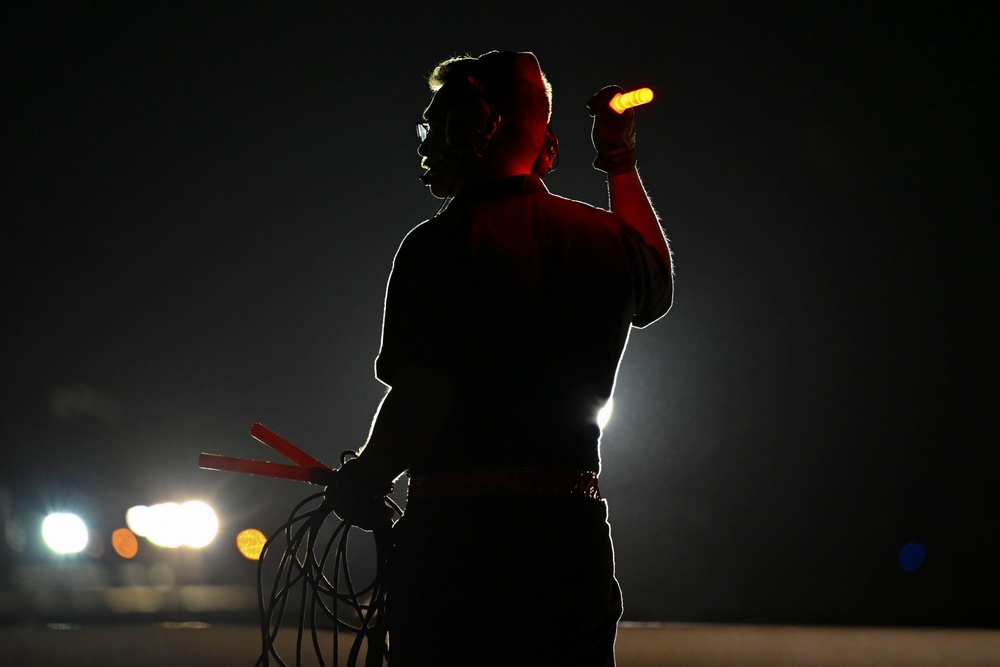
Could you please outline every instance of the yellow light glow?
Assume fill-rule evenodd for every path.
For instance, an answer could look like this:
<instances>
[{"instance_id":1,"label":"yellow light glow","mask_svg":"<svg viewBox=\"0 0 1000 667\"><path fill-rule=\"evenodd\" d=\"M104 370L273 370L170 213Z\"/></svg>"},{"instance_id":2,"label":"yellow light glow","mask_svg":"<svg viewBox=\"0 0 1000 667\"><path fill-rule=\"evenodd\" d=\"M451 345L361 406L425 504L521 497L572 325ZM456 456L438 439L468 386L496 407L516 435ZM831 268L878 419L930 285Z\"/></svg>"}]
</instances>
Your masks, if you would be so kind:
<instances>
[{"instance_id":1,"label":"yellow light glow","mask_svg":"<svg viewBox=\"0 0 1000 667\"><path fill-rule=\"evenodd\" d=\"M138 541L134 534L127 528L119 528L112 533L112 545L115 551L120 556L126 559L131 559L137 555L138 547Z\"/></svg>"},{"instance_id":2,"label":"yellow light glow","mask_svg":"<svg viewBox=\"0 0 1000 667\"><path fill-rule=\"evenodd\" d=\"M237 547L240 553L249 560L259 560L267 539L265 535L260 530L249 528L242 531L237 535L236 540Z\"/></svg>"},{"instance_id":3,"label":"yellow light glow","mask_svg":"<svg viewBox=\"0 0 1000 667\"><path fill-rule=\"evenodd\" d=\"M611 108L615 110L619 114L623 113L626 109L648 103L653 99L653 91L649 88L643 88L632 91L616 94L610 103Z\"/></svg>"}]
</instances>

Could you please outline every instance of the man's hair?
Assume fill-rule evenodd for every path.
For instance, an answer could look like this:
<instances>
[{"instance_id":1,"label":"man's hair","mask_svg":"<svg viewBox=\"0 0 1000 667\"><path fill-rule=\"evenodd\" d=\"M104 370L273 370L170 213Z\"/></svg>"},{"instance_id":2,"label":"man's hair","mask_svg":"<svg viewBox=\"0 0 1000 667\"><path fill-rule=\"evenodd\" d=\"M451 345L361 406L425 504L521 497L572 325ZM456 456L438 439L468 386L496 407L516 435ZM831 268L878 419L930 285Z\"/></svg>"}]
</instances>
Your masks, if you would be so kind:
<instances>
[{"instance_id":1,"label":"man's hair","mask_svg":"<svg viewBox=\"0 0 1000 667\"><path fill-rule=\"evenodd\" d=\"M467 90L470 95L477 95L502 119L499 140L511 149L530 157L537 156L551 115L552 90L533 53L526 52L493 51L477 57L459 56L444 60L435 67L428 79L431 90L435 92L446 86Z\"/></svg>"}]
</instances>

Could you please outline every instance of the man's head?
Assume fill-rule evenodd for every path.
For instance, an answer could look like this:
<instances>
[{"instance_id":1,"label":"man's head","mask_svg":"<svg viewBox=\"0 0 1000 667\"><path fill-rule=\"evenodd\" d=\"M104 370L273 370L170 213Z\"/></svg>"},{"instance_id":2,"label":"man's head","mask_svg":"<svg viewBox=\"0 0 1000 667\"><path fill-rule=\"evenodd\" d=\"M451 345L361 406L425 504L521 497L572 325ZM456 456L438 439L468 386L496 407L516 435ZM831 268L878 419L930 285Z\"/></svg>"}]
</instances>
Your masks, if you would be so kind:
<instances>
[{"instance_id":1,"label":"man's head","mask_svg":"<svg viewBox=\"0 0 1000 667\"><path fill-rule=\"evenodd\" d=\"M434 69L428 81L435 96L423 114L429 131L418 151L424 158L423 164L432 171L428 181L434 194L441 197L455 194L471 181L530 172L544 141L551 108L551 88L532 53L492 52L476 57L464 56L445 60Z\"/></svg>"}]
</instances>

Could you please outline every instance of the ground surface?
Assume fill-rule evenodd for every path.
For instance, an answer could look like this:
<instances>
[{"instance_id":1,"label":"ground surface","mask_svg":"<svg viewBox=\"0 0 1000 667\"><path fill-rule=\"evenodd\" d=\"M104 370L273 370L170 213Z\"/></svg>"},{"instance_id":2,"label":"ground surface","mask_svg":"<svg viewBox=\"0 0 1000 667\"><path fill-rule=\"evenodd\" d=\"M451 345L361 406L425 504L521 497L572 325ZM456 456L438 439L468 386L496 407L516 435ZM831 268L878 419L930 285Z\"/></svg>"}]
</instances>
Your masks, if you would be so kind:
<instances>
[{"instance_id":1,"label":"ground surface","mask_svg":"<svg viewBox=\"0 0 1000 667\"><path fill-rule=\"evenodd\" d=\"M672 625L625 625L621 628L617 653L619 667L796 667L800 666L917 667L983 667L1000 665L1000 631L962 630ZM9 626L0 628L1 663L13 667L136 665L143 667L252 666L258 654L259 630L250 626L215 626L198 623L145 624L84 626ZM278 651L290 664L294 664L293 636L285 636Z\"/></svg>"}]
</instances>

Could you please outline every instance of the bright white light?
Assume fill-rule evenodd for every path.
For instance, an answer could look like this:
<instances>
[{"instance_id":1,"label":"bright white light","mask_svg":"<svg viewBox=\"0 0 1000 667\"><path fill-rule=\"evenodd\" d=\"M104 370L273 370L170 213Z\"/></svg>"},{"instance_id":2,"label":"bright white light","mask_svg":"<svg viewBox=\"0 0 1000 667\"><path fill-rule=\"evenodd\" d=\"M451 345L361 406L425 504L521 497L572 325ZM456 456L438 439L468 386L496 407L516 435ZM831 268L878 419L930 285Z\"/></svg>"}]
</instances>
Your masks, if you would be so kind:
<instances>
[{"instance_id":1,"label":"bright white light","mask_svg":"<svg viewBox=\"0 0 1000 667\"><path fill-rule=\"evenodd\" d=\"M195 548L201 548L208 545L217 534L219 525L217 516L210 506L201 501L189 501L182 504L170 502L157 504L150 507L136 506L129 509L126 514L126 522L131 531L137 535L145 537L155 545L168 548L175 548L186 545Z\"/></svg>"},{"instance_id":2,"label":"bright white light","mask_svg":"<svg viewBox=\"0 0 1000 667\"><path fill-rule=\"evenodd\" d=\"M607 403L599 410L597 417L597 422L602 431L610 420L613 408L613 399L609 399Z\"/></svg>"},{"instance_id":3,"label":"bright white light","mask_svg":"<svg viewBox=\"0 0 1000 667\"><path fill-rule=\"evenodd\" d=\"M179 547L184 543L183 534L183 526L180 520L179 504L171 502L153 505L150 509L150 522L149 531L146 537L155 544L162 547L173 548Z\"/></svg>"},{"instance_id":4,"label":"bright white light","mask_svg":"<svg viewBox=\"0 0 1000 667\"><path fill-rule=\"evenodd\" d=\"M180 512L181 522L184 527L184 543L194 548L201 548L207 546L214 538L218 531L219 525L217 517L212 508L202 501L188 501L180 506Z\"/></svg>"},{"instance_id":5,"label":"bright white light","mask_svg":"<svg viewBox=\"0 0 1000 667\"><path fill-rule=\"evenodd\" d=\"M139 504L128 509L126 513L126 523L129 529L135 534L139 536L146 536L150 529L150 525L151 517L150 508Z\"/></svg>"},{"instance_id":6,"label":"bright white light","mask_svg":"<svg viewBox=\"0 0 1000 667\"><path fill-rule=\"evenodd\" d=\"M55 513L47 515L42 524L42 533L43 539L47 546L55 552L61 554L74 554L83 551L87 546L89 535L86 525L79 516L69 513Z\"/></svg>"}]
</instances>

